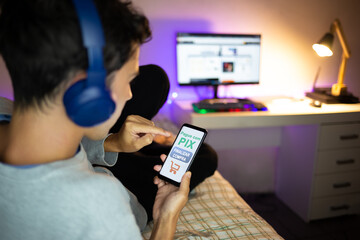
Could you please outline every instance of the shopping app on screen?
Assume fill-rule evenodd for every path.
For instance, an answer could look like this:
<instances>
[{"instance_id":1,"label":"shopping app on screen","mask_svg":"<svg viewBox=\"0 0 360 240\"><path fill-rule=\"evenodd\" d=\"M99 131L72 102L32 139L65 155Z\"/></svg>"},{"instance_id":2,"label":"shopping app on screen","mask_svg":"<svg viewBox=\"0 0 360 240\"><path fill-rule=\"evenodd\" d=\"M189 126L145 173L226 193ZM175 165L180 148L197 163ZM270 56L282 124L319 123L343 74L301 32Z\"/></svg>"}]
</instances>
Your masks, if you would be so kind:
<instances>
[{"instance_id":1,"label":"shopping app on screen","mask_svg":"<svg viewBox=\"0 0 360 240\"><path fill-rule=\"evenodd\" d=\"M177 182L181 182L182 176L186 173L187 168L194 156L204 134L203 132L184 126L178 136L161 170L161 174Z\"/></svg>"}]
</instances>

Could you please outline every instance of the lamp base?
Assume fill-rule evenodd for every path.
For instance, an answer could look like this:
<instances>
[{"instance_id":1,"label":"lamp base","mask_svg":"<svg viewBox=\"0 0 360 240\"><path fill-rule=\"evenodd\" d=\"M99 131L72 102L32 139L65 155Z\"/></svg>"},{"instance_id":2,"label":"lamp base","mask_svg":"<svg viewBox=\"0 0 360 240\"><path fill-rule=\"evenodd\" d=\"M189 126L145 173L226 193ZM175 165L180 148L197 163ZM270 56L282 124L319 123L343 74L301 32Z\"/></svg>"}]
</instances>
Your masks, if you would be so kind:
<instances>
[{"instance_id":1,"label":"lamp base","mask_svg":"<svg viewBox=\"0 0 360 240\"><path fill-rule=\"evenodd\" d=\"M338 96L333 96L331 93L331 88L315 88L313 92L308 92L307 91L306 96L310 98L321 102L327 104L349 103L359 103L359 98L354 96L349 92L343 93L342 95Z\"/></svg>"},{"instance_id":2,"label":"lamp base","mask_svg":"<svg viewBox=\"0 0 360 240\"><path fill-rule=\"evenodd\" d=\"M346 95L347 93L347 88L345 84L342 84L336 83L332 85L331 91L331 95L334 96L339 96Z\"/></svg>"}]
</instances>

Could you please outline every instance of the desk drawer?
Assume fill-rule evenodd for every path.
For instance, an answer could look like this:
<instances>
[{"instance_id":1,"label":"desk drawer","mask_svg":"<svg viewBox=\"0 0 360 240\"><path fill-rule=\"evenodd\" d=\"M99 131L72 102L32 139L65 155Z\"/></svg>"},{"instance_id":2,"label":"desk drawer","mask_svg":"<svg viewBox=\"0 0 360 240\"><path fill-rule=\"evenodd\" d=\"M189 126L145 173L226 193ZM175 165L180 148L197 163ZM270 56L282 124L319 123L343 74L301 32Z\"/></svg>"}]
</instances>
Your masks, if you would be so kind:
<instances>
[{"instance_id":1,"label":"desk drawer","mask_svg":"<svg viewBox=\"0 0 360 240\"><path fill-rule=\"evenodd\" d=\"M360 147L360 124L343 124L339 125L325 125L321 127L320 132L319 145L319 149L334 149L352 147Z\"/></svg>"},{"instance_id":2,"label":"desk drawer","mask_svg":"<svg viewBox=\"0 0 360 240\"><path fill-rule=\"evenodd\" d=\"M315 176L314 186L313 193L313 197L321 197L330 196L349 193L360 192L360 171L354 171L352 172L347 172L334 174L322 175Z\"/></svg>"},{"instance_id":3,"label":"desk drawer","mask_svg":"<svg viewBox=\"0 0 360 240\"><path fill-rule=\"evenodd\" d=\"M360 148L349 148L351 149L330 150L322 151L318 153L318 158L316 164L316 174L325 173L335 173L339 172L348 171L360 170Z\"/></svg>"},{"instance_id":4,"label":"desk drawer","mask_svg":"<svg viewBox=\"0 0 360 240\"><path fill-rule=\"evenodd\" d=\"M352 194L326 198L314 199L312 203L310 214L310 220L332 217L343 215L360 213L360 193L356 194Z\"/></svg>"}]
</instances>

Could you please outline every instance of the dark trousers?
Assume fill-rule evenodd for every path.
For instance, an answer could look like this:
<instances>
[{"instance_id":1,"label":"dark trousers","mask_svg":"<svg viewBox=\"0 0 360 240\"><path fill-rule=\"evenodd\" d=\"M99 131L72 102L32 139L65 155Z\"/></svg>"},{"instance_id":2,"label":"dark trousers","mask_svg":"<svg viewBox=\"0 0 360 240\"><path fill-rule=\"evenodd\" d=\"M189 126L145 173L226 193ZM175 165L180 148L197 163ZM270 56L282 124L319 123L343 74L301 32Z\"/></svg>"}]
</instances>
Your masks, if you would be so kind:
<instances>
[{"instance_id":1,"label":"dark trousers","mask_svg":"<svg viewBox=\"0 0 360 240\"><path fill-rule=\"evenodd\" d=\"M168 154L171 147L154 142L135 153L119 153L117 164L109 169L124 185L128 189L137 197L139 202L143 205L148 215L149 221L152 219L152 211L155 198L157 191L157 186L152 182L157 173L153 168L156 165L161 165L160 154ZM166 73L159 67L155 65L146 65L140 67L140 74L132 81L131 86L133 94L133 98L127 102L120 117L110 132L118 132L128 115L139 115L148 119L152 119L166 102L169 91L169 81ZM204 143L199 150L190 169L192 176L190 185L190 189L193 189L205 179L213 174L217 167L217 153L208 144Z\"/></svg>"}]
</instances>

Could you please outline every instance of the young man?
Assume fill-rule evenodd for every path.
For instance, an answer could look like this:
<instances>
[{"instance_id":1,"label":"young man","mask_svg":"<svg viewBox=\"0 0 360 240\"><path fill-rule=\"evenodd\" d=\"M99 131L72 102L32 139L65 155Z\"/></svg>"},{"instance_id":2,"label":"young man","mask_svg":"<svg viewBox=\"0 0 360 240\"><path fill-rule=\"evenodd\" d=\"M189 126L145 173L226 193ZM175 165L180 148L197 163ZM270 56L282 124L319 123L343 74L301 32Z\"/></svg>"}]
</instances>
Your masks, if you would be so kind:
<instances>
[{"instance_id":1,"label":"young man","mask_svg":"<svg viewBox=\"0 0 360 240\"><path fill-rule=\"evenodd\" d=\"M116 106L114 113L109 119L93 127L82 127L74 123L67 115L63 101L64 94L70 86L87 76L86 72L88 59L82 44L78 20L73 4L70 0L30 0L14 1L8 0L3 4L0 19L0 51L4 59L12 80L15 99L13 109L9 106L9 102L1 99L0 106L0 239L141 239L140 230L145 225L147 220L145 211L135 198L120 182L104 169L94 169L90 163L115 162L116 155L104 151L123 152L135 151L152 142L155 135L169 136L168 132L154 126L152 122L138 116L130 116L119 132L106 139L107 133L119 117L126 101L132 97L129 83L138 73L139 46L150 36L147 19L135 11L129 3L122 3L117 0L99 0L95 1L103 26L106 42L104 51L105 65L108 75L106 82ZM189 191L190 173L186 173L179 189L156 178L154 182L158 188L153 210L154 227L152 239L172 239L179 214L186 202ZM154 170L160 170L160 165L155 165Z\"/></svg>"}]
</instances>

